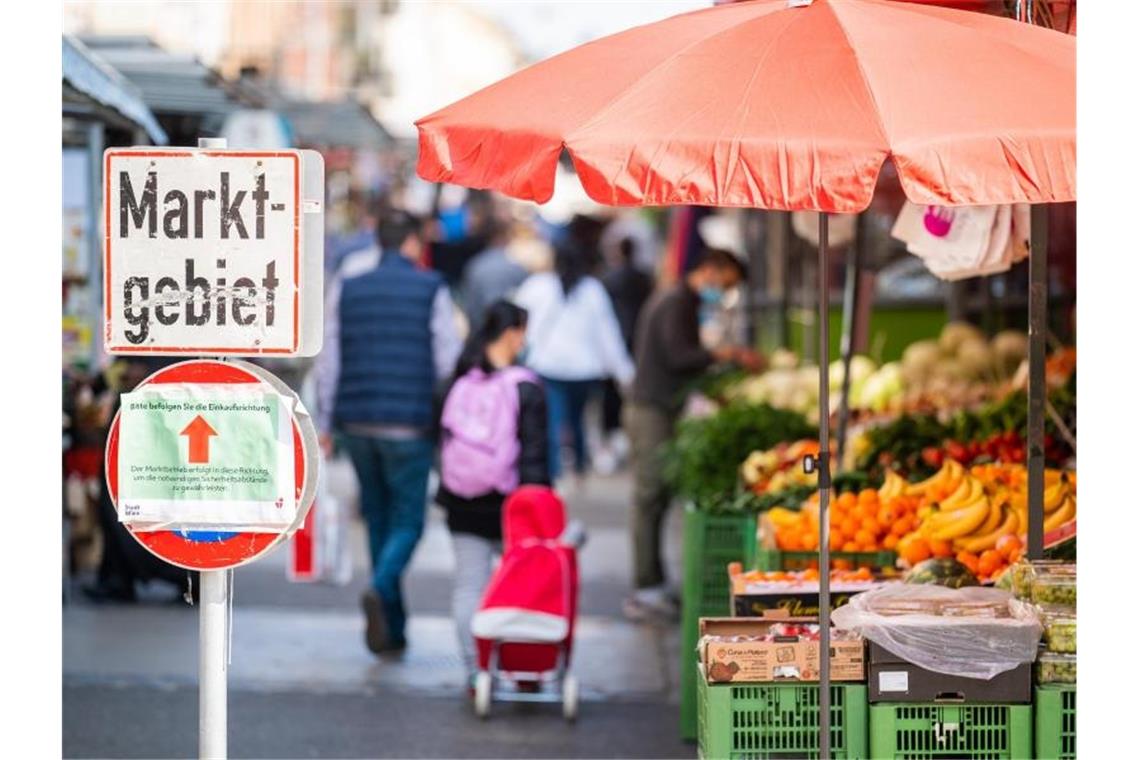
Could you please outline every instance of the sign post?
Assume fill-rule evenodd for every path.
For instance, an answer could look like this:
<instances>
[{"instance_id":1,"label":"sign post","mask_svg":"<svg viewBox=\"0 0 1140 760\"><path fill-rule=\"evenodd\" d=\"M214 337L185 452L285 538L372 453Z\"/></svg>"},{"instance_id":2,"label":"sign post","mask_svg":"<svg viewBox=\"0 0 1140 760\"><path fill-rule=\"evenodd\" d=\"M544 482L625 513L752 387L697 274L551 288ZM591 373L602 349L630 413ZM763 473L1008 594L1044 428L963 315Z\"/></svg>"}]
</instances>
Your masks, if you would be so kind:
<instances>
[{"instance_id":1,"label":"sign post","mask_svg":"<svg viewBox=\"0 0 1140 760\"><path fill-rule=\"evenodd\" d=\"M312 151L226 151L225 140L201 139L198 150L111 149L105 153L105 345L111 355L309 356L319 352L322 333L323 215L323 163ZM315 427L296 394L266 370L242 361L207 359L177 363L156 372L123 396L108 436L105 475L120 521L142 546L170 564L200 572L199 637L199 754L203 759L227 757L227 672L232 569L257 559L286 541L304 521L316 493L320 458Z\"/></svg>"}]
</instances>

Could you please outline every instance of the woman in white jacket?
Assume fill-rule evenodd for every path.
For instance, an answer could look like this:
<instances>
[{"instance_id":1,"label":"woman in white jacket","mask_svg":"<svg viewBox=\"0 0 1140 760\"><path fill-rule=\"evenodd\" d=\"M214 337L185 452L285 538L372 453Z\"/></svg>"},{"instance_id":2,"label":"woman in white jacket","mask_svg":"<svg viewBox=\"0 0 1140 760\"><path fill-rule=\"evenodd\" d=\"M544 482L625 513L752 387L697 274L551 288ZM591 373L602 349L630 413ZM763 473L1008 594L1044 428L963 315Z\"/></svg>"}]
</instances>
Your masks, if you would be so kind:
<instances>
[{"instance_id":1,"label":"woman in white jacket","mask_svg":"<svg viewBox=\"0 0 1140 760\"><path fill-rule=\"evenodd\" d=\"M572 437L576 474L584 474L588 463L583 418L584 406L603 380L610 377L623 387L633 379L634 366L624 343L610 297L599 280L590 274L591 267L587 252L579 245L569 243L559 247L555 254L555 271L532 275L520 287L513 300L529 312L526 364L542 377L547 391L550 469L552 479L561 475L560 446L564 428L569 426Z\"/></svg>"}]
</instances>

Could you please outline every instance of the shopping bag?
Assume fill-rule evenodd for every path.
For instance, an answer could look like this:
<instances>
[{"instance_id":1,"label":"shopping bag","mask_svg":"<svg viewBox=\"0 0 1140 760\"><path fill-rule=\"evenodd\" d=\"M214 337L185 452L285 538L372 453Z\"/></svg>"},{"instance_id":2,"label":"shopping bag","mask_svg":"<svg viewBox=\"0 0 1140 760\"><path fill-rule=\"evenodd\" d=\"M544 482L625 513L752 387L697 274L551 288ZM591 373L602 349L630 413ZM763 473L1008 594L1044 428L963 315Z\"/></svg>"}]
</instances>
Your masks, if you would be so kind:
<instances>
[{"instance_id":1,"label":"shopping bag","mask_svg":"<svg viewBox=\"0 0 1140 760\"><path fill-rule=\"evenodd\" d=\"M323 461L318 482L317 494L302 526L291 539L290 560L287 566L287 576L291 582L321 582L347 586L352 576L352 563L350 541L352 507L331 487L335 481L341 494L347 489L350 494L355 491L356 481L350 464L344 457Z\"/></svg>"}]
</instances>

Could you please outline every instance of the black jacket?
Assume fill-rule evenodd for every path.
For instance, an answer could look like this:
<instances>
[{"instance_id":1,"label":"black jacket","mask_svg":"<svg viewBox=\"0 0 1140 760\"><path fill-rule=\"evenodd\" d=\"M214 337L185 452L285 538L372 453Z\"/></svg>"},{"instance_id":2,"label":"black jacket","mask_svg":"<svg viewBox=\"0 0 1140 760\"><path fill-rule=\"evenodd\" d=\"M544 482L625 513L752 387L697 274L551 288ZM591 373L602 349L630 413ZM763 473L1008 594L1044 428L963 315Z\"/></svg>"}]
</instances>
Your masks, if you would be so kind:
<instances>
[{"instance_id":1,"label":"black jacket","mask_svg":"<svg viewBox=\"0 0 1140 760\"><path fill-rule=\"evenodd\" d=\"M518 434L521 447L518 465L520 485L550 485L547 430L547 409L544 389L539 382L526 381L518 384L519 404ZM463 498L448 490L441 481L435 501L448 512L448 527L454 533L467 533L497 541L502 539L501 513L506 494L492 492L470 499ZM445 399L450 390L450 384L441 399ZM441 416L443 407L441 402L438 407Z\"/></svg>"}]
</instances>

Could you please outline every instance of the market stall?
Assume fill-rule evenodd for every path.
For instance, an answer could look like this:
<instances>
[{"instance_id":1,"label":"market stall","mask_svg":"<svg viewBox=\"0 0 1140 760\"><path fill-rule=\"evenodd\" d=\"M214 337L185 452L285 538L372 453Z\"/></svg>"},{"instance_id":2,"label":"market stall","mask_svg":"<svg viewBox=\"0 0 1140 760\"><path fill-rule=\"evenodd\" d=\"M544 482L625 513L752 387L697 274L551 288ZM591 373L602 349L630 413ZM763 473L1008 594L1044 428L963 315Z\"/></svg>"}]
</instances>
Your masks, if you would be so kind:
<instances>
[{"instance_id":1,"label":"market stall","mask_svg":"<svg viewBox=\"0 0 1140 760\"><path fill-rule=\"evenodd\" d=\"M837 551L852 555L877 553L889 536L916 559L937 540L940 555L958 539L985 538L1012 519L1026 522L1026 540L1007 541L1001 561L1016 561L1019 551L1037 558L1043 537L1045 476L1042 309L1040 204L1074 200L1075 122L1072 39L1061 34L978 14L879 3L784 0L718 7L618 34L541 63L421 120L420 175L430 180L494 188L513 196L542 202L550 196L555 162L567 150L590 197L614 205L690 204L818 211L819 345L816 448L804 458L818 501L786 549L817 552L815 578L795 578L817 602L818 624L793 636L814 636L816 665L802 680L819 684L782 693L776 700L804 700L790 719L778 711L758 720L735 750L775 750L763 737L798 720L797 745L778 747L815 756L858 756L853 744L833 746L833 716L853 707L831 684L830 669L830 608L847 594L831 595L834 521L861 520ZM1028 438L1023 494L1001 480L1021 477L947 466L918 486L894 480L856 490L855 504L829 509L835 483L831 437L828 241L829 213L858 213L870 204L880 166L890 158L906 195L912 202L935 207L1032 204L1038 221L1032 236L1029 351ZM730 530L705 533L697 550L720 561L728 549L755 554L752 526L743 521ZM1026 711L1006 706L999 729L1009 738ZM703 738L727 728L698 711ZM1037 618L1011 602L997 617ZM682 665L708 681L710 662ZM929 707L918 720L944 720L941 708ZM996 512L986 483L1005 494ZM991 554L984 563L993 577L999 561ZM765 108L740 108L762 96ZM1063 489L1059 505L1074 504ZM888 532L879 511L893 518Z\"/></svg>"}]
</instances>

